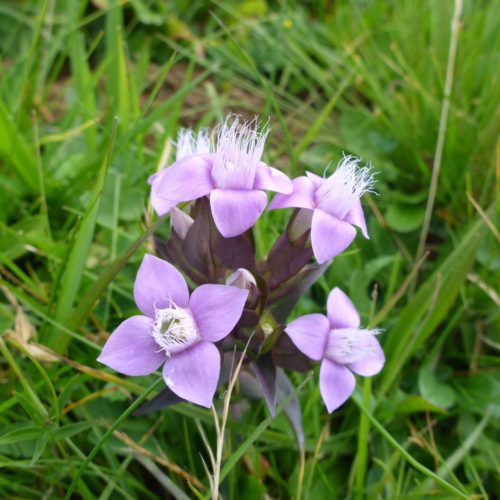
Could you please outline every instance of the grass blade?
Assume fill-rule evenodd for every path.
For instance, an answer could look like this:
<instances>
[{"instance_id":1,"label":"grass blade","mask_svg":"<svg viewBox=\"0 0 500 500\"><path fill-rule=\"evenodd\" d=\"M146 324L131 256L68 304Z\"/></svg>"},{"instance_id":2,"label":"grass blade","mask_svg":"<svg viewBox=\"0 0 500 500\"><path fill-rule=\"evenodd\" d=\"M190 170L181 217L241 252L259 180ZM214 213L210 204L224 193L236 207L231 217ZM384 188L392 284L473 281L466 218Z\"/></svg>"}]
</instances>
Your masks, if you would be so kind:
<instances>
[{"instance_id":1,"label":"grass blade","mask_svg":"<svg viewBox=\"0 0 500 500\"><path fill-rule=\"evenodd\" d=\"M375 429L383 436L390 445L394 448L404 457L406 461L429 478L439 484L445 489L457 497L466 499L469 497L459 490L413 458L389 433L382 424L378 422L355 394L352 398L364 415L366 415Z\"/></svg>"},{"instance_id":2,"label":"grass blade","mask_svg":"<svg viewBox=\"0 0 500 500\"><path fill-rule=\"evenodd\" d=\"M386 353L387 363L381 376L378 392L379 396L385 394L394 382L405 363L417 347L429 337L446 317L458 294L464 282L475 257L485 225L484 221L480 219L475 222L455 249L437 269L432 276L423 283L413 298L402 310L396 324L391 330L389 338L384 347Z\"/></svg>"},{"instance_id":3,"label":"grass blade","mask_svg":"<svg viewBox=\"0 0 500 500\"><path fill-rule=\"evenodd\" d=\"M114 142L116 137L117 123L116 120L109 143L107 153L99 172L89 205L81 221L69 252L65 268L61 280L55 312L55 320L63 325L67 324L72 312L74 303L79 289L91 243L93 238L99 206L111 160ZM59 353L63 353L69 342L69 337L61 337L58 333L51 331L47 339L47 345Z\"/></svg>"},{"instance_id":4,"label":"grass blade","mask_svg":"<svg viewBox=\"0 0 500 500\"><path fill-rule=\"evenodd\" d=\"M83 321L85 317L92 308L93 304L97 301L107 287L119 272L126 264L131 257L140 247L149 236L154 233L163 222L167 216L162 217L154 224L122 254L112 262L102 274L98 280L94 283L80 301L78 306L72 315L69 324L70 329L76 329Z\"/></svg>"},{"instance_id":5,"label":"grass blade","mask_svg":"<svg viewBox=\"0 0 500 500\"><path fill-rule=\"evenodd\" d=\"M88 466L104 444L112 435L113 433L124 420L134 412L134 411L159 384L163 382L163 378L159 378L151 384L119 417L102 437L95 446L79 468L77 473L66 493L65 500L69 500L78 482Z\"/></svg>"}]
</instances>

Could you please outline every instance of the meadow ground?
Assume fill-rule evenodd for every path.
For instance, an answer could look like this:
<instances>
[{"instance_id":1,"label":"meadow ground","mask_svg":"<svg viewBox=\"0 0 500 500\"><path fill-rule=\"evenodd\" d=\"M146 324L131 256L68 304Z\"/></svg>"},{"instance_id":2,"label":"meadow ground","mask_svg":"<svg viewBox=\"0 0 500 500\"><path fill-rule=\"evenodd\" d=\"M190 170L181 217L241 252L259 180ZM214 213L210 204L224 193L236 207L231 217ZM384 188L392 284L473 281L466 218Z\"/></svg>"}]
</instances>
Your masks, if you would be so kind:
<instances>
[{"instance_id":1,"label":"meadow ground","mask_svg":"<svg viewBox=\"0 0 500 500\"><path fill-rule=\"evenodd\" d=\"M168 234L168 223L158 223L149 206L147 178L171 157L171 142L180 126L211 126L230 112L270 117L271 132L264 159L294 177L307 169L320 174L346 152L370 161L377 172L377 195L364 197L371 240L357 239L308 293L293 314L321 311L328 290L340 285L361 311L363 323L378 324L388 363L373 380L359 380L354 397L338 411L328 416L319 394L317 375L291 374L300 394L306 451L301 459L290 423L282 413L272 420L263 401L246 404L237 391L232 395L238 410L229 420L224 449L221 492L224 498L487 498L500 490L499 418L500 414L499 360L498 231L495 198L498 188L499 2L485 0L317 1L225 0L210 2L143 0L23 1L0 2L0 478L0 498L59 498L74 490L74 498L127 498L204 497L209 494L202 432L213 445L214 424L210 411L184 403L143 417L129 415L139 403L157 392L162 377L123 378L95 361L106 338L122 319L136 313L132 297L133 279L144 252L153 248L151 233ZM256 239L260 255L265 255L285 222L281 211L266 214L257 224Z\"/></svg>"}]
</instances>

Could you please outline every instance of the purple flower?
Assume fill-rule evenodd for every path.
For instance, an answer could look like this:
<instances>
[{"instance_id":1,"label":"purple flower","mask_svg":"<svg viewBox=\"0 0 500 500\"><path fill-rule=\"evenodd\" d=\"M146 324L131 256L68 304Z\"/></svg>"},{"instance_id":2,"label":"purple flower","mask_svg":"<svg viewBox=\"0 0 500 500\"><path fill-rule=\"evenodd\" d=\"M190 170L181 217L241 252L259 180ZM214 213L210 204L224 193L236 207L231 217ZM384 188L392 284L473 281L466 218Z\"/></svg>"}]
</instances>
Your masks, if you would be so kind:
<instances>
[{"instance_id":1,"label":"purple flower","mask_svg":"<svg viewBox=\"0 0 500 500\"><path fill-rule=\"evenodd\" d=\"M329 178L322 178L309 172L304 176L293 179L293 192L289 194L277 194L270 205L270 209L286 208L293 207L304 209L312 215L310 223L312 248L318 263L322 264L344 251L352 242L356 234L353 225L359 226L364 237L369 238L360 199L363 193L372 191L374 180L369 167L358 168L359 160L347 155L342 160L334 173Z\"/></svg>"},{"instance_id":2,"label":"purple flower","mask_svg":"<svg viewBox=\"0 0 500 500\"><path fill-rule=\"evenodd\" d=\"M188 157L195 155L205 155L210 153L211 145L207 130L202 128L196 135L191 128L186 129L180 129L178 133L176 145L176 163ZM151 185L151 203L155 211L160 215L167 214L173 205L159 196L159 188L160 182L166 171L164 169L149 177L148 181Z\"/></svg>"},{"instance_id":3,"label":"purple flower","mask_svg":"<svg viewBox=\"0 0 500 500\"><path fill-rule=\"evenodd\" d=\"M167 213L172 206L208 195L215 224L222 235L227 238L240 235L253 226L265 208L268 196L261 190L269 190L281 193L292 193L292 182L285 174L261 161L265 141L269 132L269 128L259 129L259 124L256 120L242 123L235 116L230 124L230 117L218 127L216 145L212 148L214 152L209 154L200 152L197 138L195 147L183 148L183 153L177 157L176 162L156 175L152 180L152 202L155 209L160 215ZM189 152L193 154L183 156Z\"/></svg>"},{"instance_id":4,"label":"purple flower","mask_svg":"<svg viewBox=\"0 0 500 500\"><path fill-rule=\"evenodd\" d=\"M134 298L138 307L144 315L133 316L119 325L106 342L98 361L121 373L134 376L151 374L163 364L163 377L168 387L181 398L206 407L210 406L218 383L221 361L219 352L214 343L226 337L236 325L241 315L249 292L232 286L211 284L203 285L194 290L190 297L187 285L181 274L170 264L156 257L146 254L138 272L134 286Z\"/></svg>"},{"instance_id":5,"label":"purple flower","mask_svg":"<svg viewBox=\"0 0 500 500\"><path fill-rule=\"evenodd\" d=\"M320 391L328 411L332 412L345 402L352 393L355 387L355 378L352 372L365 376L373 376L381 370L385 361L385 356L376 338L377 330L360 329L360 318L354 306L348 297L338 288L334 288L329 295L327 303L327 316L320 314L311 314L300 317L289 324L285 330L297 348L310 358L317 361L321 361L320 374Z\"/></svg>"}]
</instances>

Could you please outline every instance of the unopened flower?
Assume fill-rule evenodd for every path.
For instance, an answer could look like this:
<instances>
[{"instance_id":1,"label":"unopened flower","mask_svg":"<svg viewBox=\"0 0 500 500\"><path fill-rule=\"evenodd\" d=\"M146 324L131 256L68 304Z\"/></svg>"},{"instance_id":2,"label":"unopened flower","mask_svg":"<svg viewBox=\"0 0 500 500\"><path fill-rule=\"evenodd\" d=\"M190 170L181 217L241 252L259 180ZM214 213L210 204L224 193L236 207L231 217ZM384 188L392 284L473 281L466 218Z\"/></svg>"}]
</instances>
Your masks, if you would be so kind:
<instances>
[{"instance_id":1,"label":"unopened flower","mask_svg":"<svg viewBox=\"0 0 500 500\"><path fill-rule=\"evenodd\" d=\"M381 370L385 361L385 356L376 338L377 330L369 330L360 328L360 318L354 306L348 297L339 288L334 288L329 295L327 303L327 316L320 314L311 314L300 317L290 323L285 330L297 348L310 358L317 361L321 361L320 374L320 391L328 411L332 412L345 402L355 389L355 378L352 372L365 376L373 376Z\"/></svg>"},{"instance_id":2,"label":"unopened flower","mask_svg":"<svg viewBox=\"0 0 500 500\"><path fill-rule=\"evenodd\" d=\"M261 161L265 141L269 131L268 127L261 129L257 120L248 123L239 121L238 117L230 117L218 127L216 144L212 146L213 153L207 154L196 152L191 155L179 159L171 166L162 171L155 183L154 196L162 200L159 214L166 213L172 206L208 195L215 224L222 235L227 238L240 235L253 226L265 208L267 200L264 190L286 193L292 193L292 184L289 178L277 169L268 166Z\"/></svg>"},{"instance_id":3,"label":"unopened flower","mask_svg":"<svg viewBox=\"0 0 500 500\"><path fill-rule=\"evenodd\" d=\"M353 225L358 226L364 236L368 238L367 230L360 198L365 192L369 192L373 189L374 179L368 167L359 168L359 159L348 156L342 159L334 173L329 178L322 178L309 172L304 176L299 177L293 180L293 192L289 194L277 194L270 205L271 209L295 207L312 212L312 218L310 223L312 248L318 263L322 264L344 251L352 242L356 234Z\"/></svg>"},{"instance_id":4,"label":"unopened flower","mask_svg":"<svg viewBox=\"0 0 500 500\"><path fill-rule=\"evenodd\" d=\"M256 287L257 285L256 281L253 275L247 270L243 268L239 268L229 276L226 280L226 285L235 286L239 288L245 289L249 290L252 286Z\"/></svg>"},{"instance_id":5,"label":"unopened flower","mask_svg":"<svg viewBox=\"0 0 500 500\"><path fill-rule=\"evenodd\" d=\"M226 285L234 286L243 289L248 290L249 292L247 303L250 307L251 310L251 304L255 304L259 297L260 293L256 280L253 274L248 270L243 268L239 268L228 276L225 281Z\"/></svg>"},{"instance_id":6,"label":"unopened flower","mask_svg":"<svg viewBox=\"0 0 500 500\"><path fill-rule=\"evenodd\" d=\"M172 207L170 210L170 215L172 227L173 229L181 239L185 239L186 236L189 229L194 222L193 218L189 215L176 207Z\"/></svg>"},{"instance_id":7,"label":"unopened flower","mask_svg":"<svg viewBox=\"0 0 500 500\"><path fill-rule=\"evenodd\" d=\"M228 336L240 318L249 291L225 285L206 284L199 287L190 296L184 277L170 264L152 255L145 255L137 275L134 287L134 298L138 307L144 315L134 316L124 321L110 336L97 360L121 373L134 376L151 374L163 364L163 377L168 387L181 398L206 407L210 406L217 386L221 362L219 351L214 343Z\"/></svg>"}]
</instances>

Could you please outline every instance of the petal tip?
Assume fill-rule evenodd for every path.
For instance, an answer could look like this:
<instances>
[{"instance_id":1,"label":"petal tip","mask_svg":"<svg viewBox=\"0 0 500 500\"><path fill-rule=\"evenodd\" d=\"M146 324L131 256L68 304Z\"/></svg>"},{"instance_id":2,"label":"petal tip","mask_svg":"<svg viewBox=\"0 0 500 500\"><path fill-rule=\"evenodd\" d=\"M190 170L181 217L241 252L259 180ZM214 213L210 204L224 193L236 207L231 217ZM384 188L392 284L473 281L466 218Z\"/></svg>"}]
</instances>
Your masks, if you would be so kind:
<instances>
[{"instance_id":1,"label":"petal tip","mask_svg":"<svg viewBox=\"0 0 500 500\"><path fill-rule=\"evenodd\" d=\"M218 350L213 343L203 341L186 350L174 355L166 361L163 370L163 378L167 386L173 392L186 401L208 408L210 407L217 388L217 383L219 379L221 358Z\"/></svg>"},{"instance_id":2,"label":"petal tip","mask_svg":"<svg viewBox=\"0 0 500 500\"><path fill-rule=\"evenodd\" d=\"M212 191L210 198L211 209L215 224L217 228L224 238L229 238L238 236L242 234L253 226L261 215L264 210L267 203L267 195L263 191L257 190L239 190L217 189Z\"/></svg>"}]
</instances>

